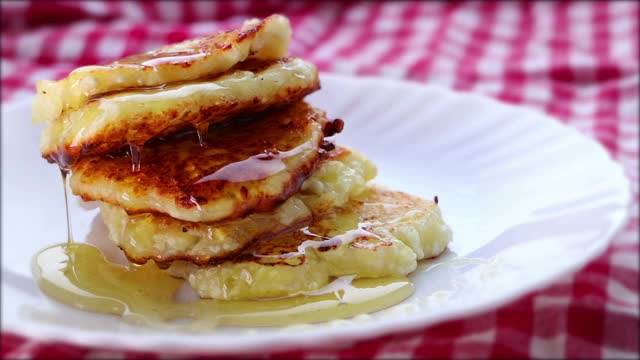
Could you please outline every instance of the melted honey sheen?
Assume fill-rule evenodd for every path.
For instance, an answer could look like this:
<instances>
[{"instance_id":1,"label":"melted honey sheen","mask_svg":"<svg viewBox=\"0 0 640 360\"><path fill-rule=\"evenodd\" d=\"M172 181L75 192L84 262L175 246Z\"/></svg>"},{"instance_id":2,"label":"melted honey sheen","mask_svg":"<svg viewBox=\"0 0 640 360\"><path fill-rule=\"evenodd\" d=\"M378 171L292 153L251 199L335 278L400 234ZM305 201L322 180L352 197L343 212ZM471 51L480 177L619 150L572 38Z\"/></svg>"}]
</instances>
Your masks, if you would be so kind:
<instances>
[{"instance_id":1,"label":"melted honey sheen","mask_svg":"<svg viewBox=\"0 0 640 360\"><path fill-rule=\"evenodd\" d=\"M138 324L175 327L187 330L205 330L225 325L250 327L273 326L318 322L351 317L360 314L375 312L401 302L414 292L414 285L405 277L392 277L372 279L358 279L325 292L321 291L291 297L274 299L237 301L201 299L190 302L176 302L176 293L184 281L170 276L158 268L152 261L140 266L132 264L128 267L108 262L101 251L92 245L77 243L67 243L49 247L36 255L33 265L33 272L39 286L49 296L61 302L80 309L93 312L120 315L127 321ZM172 322L181 319L192 320L185 322Z\"/></svg>"}]
</instances>

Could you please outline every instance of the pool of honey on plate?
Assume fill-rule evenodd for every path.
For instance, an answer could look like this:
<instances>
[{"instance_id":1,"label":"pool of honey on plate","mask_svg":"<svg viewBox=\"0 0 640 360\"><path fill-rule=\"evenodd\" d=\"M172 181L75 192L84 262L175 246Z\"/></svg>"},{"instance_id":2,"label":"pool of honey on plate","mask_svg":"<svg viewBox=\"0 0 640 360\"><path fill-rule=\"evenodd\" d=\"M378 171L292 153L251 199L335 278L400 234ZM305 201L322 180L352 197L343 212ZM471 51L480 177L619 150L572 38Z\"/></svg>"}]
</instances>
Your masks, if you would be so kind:
<instances>
[{"instance_id":1,"label":"pool of honey on plate","mask_svg":"<svg viewBox=\"0 0 640 360\"><path fill-rule=\"evenodd\" d=\"M33 265L33 270L37 283L44 293L58 301L80 309L93 312L120 315L127 321L139 324L166 326L175 320L188 319L173 326L200 331L220 326L244 326L248 327L277 326L305 323L313 323L346 318L383 309L401 302L414 292L413 284L405 277L393 277L373 279L357 279L338 287L327 293L317 292L312 295L299 295L285 298L241 301L202 299L189 302L176 302L176 293L185 280L170 277L151 260L144 265L132 264L125 266L107 261L101 250L88 244L70 242L49 247L36 255Z\"/></svg>"}]
</instances>

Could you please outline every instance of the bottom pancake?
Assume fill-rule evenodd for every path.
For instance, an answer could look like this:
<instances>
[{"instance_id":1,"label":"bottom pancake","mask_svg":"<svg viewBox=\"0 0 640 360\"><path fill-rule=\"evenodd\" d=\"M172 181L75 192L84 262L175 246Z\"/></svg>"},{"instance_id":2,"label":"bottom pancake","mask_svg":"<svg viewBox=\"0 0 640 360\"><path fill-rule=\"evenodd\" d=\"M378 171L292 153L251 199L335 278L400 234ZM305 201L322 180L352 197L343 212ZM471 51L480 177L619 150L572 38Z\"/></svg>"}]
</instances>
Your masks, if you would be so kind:
<instances>
[{"instance_id":1,"label":"bottom pancake","mask_svg":"<svg viewBox=\"0 0 640 360\"><path fill-rule=\"evenodd\" d=\"M205 264L233 256L254 240L271 238L283 232L298 229L308 224L311 220L312 213L321 213L336 206L340 206L366 189L366 183L376 175L376 167L362 154L340 146L325 155L310 178L305 181L298 193L270 212L254 213L241 219L212 223L197 223L184 221L165 215L151 213L128 215L124 209L105 203L100 204L103 219L109 230L110 237L125 253L131 262L143 264L152 259L163 266L175 260L184 260L199 264Z\"/></svg>"},{"instance_id":2,"label":"bottom pancake","mask_svg":"<svg viewBox=\"0 0 640 360\"><path fill-rule=\"evenodd\" d=\"M315 214L310 226L270 239L259 240L251 244L240 253L216 265L198 266L190 262L178 261L173 263L167 271L176 276L186 278L201 297L233 300L281 297L316 290L328 284L334 277L352 275L363 278L405 275L415 270L418 260L436 256L443 252L451 238L451 231L444 222L437 204L400 192L372 187L341 206L320 214Z\"/></svg>"}]
</instances>

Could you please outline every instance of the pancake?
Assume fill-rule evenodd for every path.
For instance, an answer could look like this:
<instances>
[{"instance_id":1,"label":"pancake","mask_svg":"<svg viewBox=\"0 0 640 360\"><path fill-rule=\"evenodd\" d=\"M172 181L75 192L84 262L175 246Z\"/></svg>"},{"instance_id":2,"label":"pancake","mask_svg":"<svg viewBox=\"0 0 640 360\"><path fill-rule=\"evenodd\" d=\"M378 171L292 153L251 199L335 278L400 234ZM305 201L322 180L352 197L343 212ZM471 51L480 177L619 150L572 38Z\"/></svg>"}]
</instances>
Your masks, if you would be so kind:
<instances>
[{"instance_id":1,"label":"pancake","mask_svg":"<svg viewBox=\"0 0 640 360\"><path fill-rule=\"evenodd\" d=\"M272 211L268 212L251 214L241 219L212 223L194 223L175 219L165 215L148 214L128 215L125 210L116 206L104 203L100 205L103 219L109 230L109 236L124 252L131 262L143 264L152 259L157 263L166 265L175 260L184 260L199 264L206 264L213 260L230 257L252 242L261 239L271 238L286 231L296 230L309 224L312 214L324 210L327 205L339 206L366 190L367 182L375 176L375 166L362 154L339 147L325 155L311 177L302 186L302 190ZM304 186L310 183L314 186Z\"/></svg>"},{"instance_id":2,"label":"pancake","mask_svg":"<svg viewBox=\"0 0 640 360\"><path fill-rule=\"evenodd\" d=\"M70 185L73 193L82 197L85 201L98 200L124 208L129 214L144 213L162 213L181 220L195 222L212 222L241 217L254 212L263 212L271 210L297 192L301 185L312 172L320 159L327 121L324 112L314 109L303 101L288 106L261 113L251 118L241 118L227 121L210 127L205 146L201 146L197 135L192 132L183 133L169 139L150 142L140 152L141 161L137 170L134 152L83 157L73 164Z\"/></svg>"},{"instance_id":3,"label":"pancake","mask_svg":"<svg viewBox=\"0 0 640 360\"><path fill-rule=\"evenodd\" d=\"M281 297L316 290L328 284L334 277L352 275L362 278L405 275L415 270L418 260L436 256L443 252L451 238L451 231L444 222L437 204L400 192L371 187L357 198L314 219L308 227L275 238L255 241L236 256L209 266L198 266L189 262L175 261L168 270L172 275L185 278L198 293L200 297L231 300Z\"/></svg>"},{"instance_id":4,"label":"pancake","mask_svg":"<svg viewBox=\"0 0 640 360\"><path fill-rule=\"evenodd\" d=\"M282 105L300 100L308 94L318 89L320 85L316 68L312 64L296 58L267 61L250 60L238 64L226 73L213 78L188 82L179 82L156 88L113 92L93 99L77 109L65 111L58 120L47 123L41 138L41 154L51 162L55 161L72 162L78 156L111 152L129 144L141 146L155 137L168 135L183 129L205 129L211 123L217 123L238 115L258 112L274 105Z\"/></svg>"},{"instance_id":5,"label":"pancake","mask_svg":"<svg viewBox=\"0 0 640 360\"><path fill-rule=\"evenodd\" d=\"M232 31L220 32L167 46L141 54L133 55L105 65L81 67L73 71L65 78L59 81L42 80L36 83L37 92L34 104L33 119L37 122L56 120L65 111L77 109L91 98L104 93L126 89L145 87L153 87L179 81L193 80L222 73L228 70L238 63L248 59L275 60L286 56L291 36L291 27L287 18L280 15L273 15L261 21L257 19L246 21L242 27Z\"/></svg>"},{"instance_id":6,"label":"pancake","mask_svg":"<svg viewBox=\"0 0 640 360\"><path fill-rule=\"evenodd\" d=\"M213 259L231 256L251 242L259 239L272 237L288 230L293 230L306 225L311 219L311 212L299 198L292 197L272 211L263 213L254 213L240 219L213 223L197 223L178 220L165 215L156 215L147 213L129 216L124 209L105 203L100 203L102 217L109 230L109 236L123 251L132 263L143 264L152 259L158 264L169 263L175 260L184 260L199 264L206 264Z\"/></svg>"}]
</instances>

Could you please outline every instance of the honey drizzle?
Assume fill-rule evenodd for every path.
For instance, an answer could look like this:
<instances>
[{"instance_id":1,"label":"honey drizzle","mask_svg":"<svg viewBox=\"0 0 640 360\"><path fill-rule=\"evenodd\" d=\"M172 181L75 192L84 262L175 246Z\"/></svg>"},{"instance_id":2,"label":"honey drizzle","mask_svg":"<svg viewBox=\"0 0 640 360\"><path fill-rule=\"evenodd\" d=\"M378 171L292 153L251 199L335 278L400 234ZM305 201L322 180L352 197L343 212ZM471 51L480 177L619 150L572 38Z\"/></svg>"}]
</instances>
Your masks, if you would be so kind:
<instances>
[{"instance_id":1,"label":"honey drizzle","mask_svg":"<svg viewBox=\"0 0 640 360\"><path fill-rule=\"evenodd\" d=\"M279 151L276 149L268 149L261 153L236 162L230 163L212 173L205 176L197 180L194 184L204 183L211 181L223 181L235 183L260 180L264 179L277 173L286 170L285 160L309 149L313 145L309 142L305 142L297 147L287 151Z\"/></svg>"},{"instance_id":2,"label":"honey drizzle","mask_svg":"<svg viewBox=\"0 0 640 360\"><path fill-rule=\"evenodd\" d=\"M72 231L71 231L69 206L68 189L68 176L70 173L70 169L60 166L60 171L63 185L65 202L66 221L67 229L67 244L70 245L74 243Z\"/></svg>"},{"instance_id":3,"label":"honey drizzle","mask_svg":"<svg viewBox=\"0 0 640 360\"><path fill-rule=\"evenodd\" d=\"M132 167L132 172L138 172L140 169L143 146L131 143L129 143L129 151L131 159Z\"/></svg>"},{"instance_id":4,"label":"honey drizzle","mask_svg":"<svg viewBox=\"0 0 640 360\"><path fill-rule=\"evenodd\" d=\"M363 238L373 238L380 239L379 236L366 230L367 223L360 223L357 228L345 231L345 232L339 235L331 237L314 233L310 230L308 226L298 230L298 231L310 238L304 241L297 247L296 251L287 252L280 254L275 254L265 255L254 252L252 255L257 258L274 258L285 259L298 256L305 256L308 248L323 249L350 244L354 239ZM321 240L311 240L315 238Z\"/></svg>"},{"instance_id":5,"label":"honey drizzle","mask_svg":"<svg viewBox=\"0 0 640 360\"><path fill-rule=\"evenodd\" d=\"M195 126L198 139L199 143L201 147L207 147L208 134L209 124L208 122L204 122L199 124Z\"/></svg>"}]
</instances>

